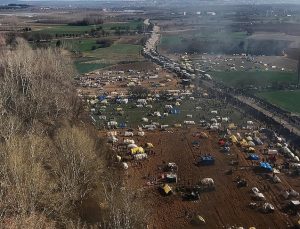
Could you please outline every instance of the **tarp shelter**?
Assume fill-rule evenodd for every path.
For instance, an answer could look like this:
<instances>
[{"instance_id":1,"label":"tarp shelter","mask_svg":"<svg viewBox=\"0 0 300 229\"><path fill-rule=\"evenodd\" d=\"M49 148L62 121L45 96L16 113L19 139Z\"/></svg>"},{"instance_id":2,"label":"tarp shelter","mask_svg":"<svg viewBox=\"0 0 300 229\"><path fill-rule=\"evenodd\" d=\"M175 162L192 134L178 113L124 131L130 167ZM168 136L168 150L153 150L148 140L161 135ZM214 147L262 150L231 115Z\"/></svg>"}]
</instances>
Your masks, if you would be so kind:
<instances>
[{"instance_id":1,"label":"tarp shelter","mask_svg":"<svg viewBox=\"0 0 300 229\"><path fill-rule=\"evenodd\" d=\"M238 143L243 147L247 147L248 146L248 142L244 139L243 139Z\"/></svg>"},{"instance_id":2,"label":"tarp shelter","mask_svg":"<svg viewBox=\"0 0 300 229\"><path fill-rule=\"evenodd\" d=\"M250 154L248 157L249 160L255 160L255 161L259 160L259 156L256 154Z\"/></svg>"},{"instance_id":3,"label":"tarp shelter","mask_svg":"<svg viewBox=\"0 0 300 229\"><path fill-rule=\"evenodd\" d=\"M232 129L230 130L235 129L237 128L234 123L230 123L228 126L228 129Z\"/></svg>"},{"instance_id":4,"label":"tarp shelter","mask_svg":"<svg viewBox=\"0 0 300 229\"><path fill-rule=\"evenodd\" d=\"M248 136L246 138L247 141L253 141L252 137Z\"/></svg>"},{"instance_id":5,"label":"tarp shelter","mask_svg":"<svg viewBox=\"0 0 300 229\"><path fill-rule=\"evenodd\" d=\"M218 141L219 146L220 144L222 147L225 143L225 140L221 139Z\"/></svg>"},{"instance_id":6,"label":"tarp shelter","mask_svg":"<svg viewBox=\"0 0 300 229\"><path fill-rule=\"evenodd\" d=\"M237 143L238 141L238 140L235 135L232 135L230 138L230 139L233 143Z\"/></svg>"},{"instance_id":7,"label":"tarp shelter","mask_svg":"<svg viewBox=\"0 0 300 229\"><path fill-rule=\"evenodd\" d=\"M165 178L168 183L176 183L177 181L177 174L173 173L169 173L165 175Z\"/></svg>"},{"instance_id":8,"label":"tarp shelter","mask_svg":"<svg viewBox=\"0 0 300 229\"><path fill-rule=\"evenodd\" d=\"M119 128L126 128L127 126L127 124L123 122L119 124Z\"/></svg>"},{"instance_id":9,"label":"tarp shelter","mask_svg":"<svg viewBox=\"0 0 300 229\"><path fill-rule=\"evenodd\" d=\"M154 148L154 145L151 143L146 143L146 148L151 149L149 148Z\"/></svg>"},{"instance_id":10,"label":"tarp shelter","mask_svg":"<svg viewBox=\"0 0 300 229\"><path fill-rule=\"evenodd\" d=\"M193 219L193 221L192 219L193 224L199 225L204 224L206 223L205 219L201 216L200 215L196 215Z\"/></svg>"},{"instance_id":11,"label":"tarp shelter","mask_svg":"<svg viewBox=\"0 0 300 229\"><path fill-rule=\"evenodd\" d=\"M205 132L201 132L200 135L201 138L208 138L208 136Z\"/></svg>"},{"instance_id":12,"label":"tarp shelter","mask_svg":"<svg viewBox=\"0 0 300 229\"><path fill-rule=\"evenodd\" d=\"M135 144L129 144L127 147L130 149L138 148L139 147Z\"/></svg>"},{"instance_id":13,"label":"tarp shelter","mask_svg":"<svg viewBox=\"0 0 300 229\"><path fill-rule=\"evenodd\" d=\"M260 168L261 168L269 172L273 172L271 171L273 170L271 165L269 163L265 162L260 162Z\"/></svg>"},{"instance_id":14,"label":"tarp shelter","mask_svg":"<svg viewBox=\"0 0 300 229\"><path fill-rule=\"evenodd\" d=\"M169 195L172 194L172 188L167 184L166 184L162 186L162 191L163 191L165 195Z\"/></svg>"},{"instance_id":15,"label":"tarp shelter","mask_svg":"<svg viewBox=\"0 0 300 229\"><path fill-rule=\"evenodd\" d=\"M255 143L253 141L249 141L248 144L248 145L253 147L254 145L255 147Z\"/></svg>"},{"instance_id":16,"label":"tarp shelter","mask_svg":"<svg viewBox=\"0 0 300 229\"><path fill-rule=\"evenodd\" d=\"M139 154L140 152L140 154L144 153L144 149L141 147L135 147L137 148L132 148L131 150L131 154Z\"/></svg>"},{"instance_id":17,"label":"tarp shelter","mask_svg":"<svg viewBox=\"0 0 300 229\"><path fill-rule=\"evenodd\" d=\"M106 99L107 97L105 95L101 95L97 97L99 98L98 99L100 102Z\"/></svg>"},{"instance_id":18,"label":"tarp shelter","mask_svg":"<svg viewBox=\"0 0 300 229\"><path fill-rule=\"evenodd\" d=\"M176 108L172 108L169 113L172 114L180 114L180 110Z\"/></svg>"},{"instance_id":19,"label":"tarp shelter","mask_svg":"<svg viewBox=\"0 0 300 229\"><path fill-rule=\"evenodd\" d=\"M211 156L201 156L198 161L198 164L203 165L213 165L215 161L215 159Z\"/></svg>"}]
</instances>

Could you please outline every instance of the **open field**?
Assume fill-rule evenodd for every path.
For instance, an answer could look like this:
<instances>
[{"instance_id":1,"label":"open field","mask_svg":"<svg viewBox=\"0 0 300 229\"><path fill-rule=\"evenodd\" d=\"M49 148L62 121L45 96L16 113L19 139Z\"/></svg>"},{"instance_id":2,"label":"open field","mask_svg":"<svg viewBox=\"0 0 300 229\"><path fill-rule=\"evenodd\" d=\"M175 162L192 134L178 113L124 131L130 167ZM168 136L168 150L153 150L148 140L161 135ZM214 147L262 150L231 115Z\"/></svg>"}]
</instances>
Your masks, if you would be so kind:
<instances>
[{"instance_id":1,"label":"open field","mask_svg":"<svg viewBox=\"0 0 300 229\"><path fill-rule=\"evenodd\" d=\"M212 75L214 79L223 83L228 86L237 88L241 88L248 87L252 85L254 87L264 87L271 86L275 84L281 85L284 84L295 84L297 81L297 77L296 73L287 72L265 71L261 71L257 72L253 71L249 72L243 72L233 71L231 72L213 72Z\"/></svg>"},{"instance_id":2,"label":"open field","mask_svg":"<svg viewBox=\"0 0 300 229\"><path fill-rule=\"evenodd\" d=\"M199 214L206 220L206 224L200 228L226 228L232 226L242 226L246 228L253 226L257 228L272 228L277 229L286 228L291 221L288 216L277 209L274 213L268 214L263 214L248 207L251 199L249 190L253 187L258 187L259 190L264 190L267 200L279 208L281 200L278 195L283 188L290 186L284 179L284 175L280 175L280 179L284 180L281 184L273 184L260 174L255 174L251 167L251 162L245 159L246 155L238 147L234 146L229 154L224 154L219 151L219 147L217 143L219 136L215 133L210 133L208 139L198 139L194 134L204 130L200 128L179 129L175 129L170 131L160 132L149 132L144 138L138 137L134 138L139 145L143 145L147 142L151 142L155 147L154 149L156 153L147 160L140 166L131 166L125 176L126 186L130 189L139 190L139 196L149 210L152 220L149 228L169 229L174 228L193 228L190 223L191 217L195 214ZM149 184L149 180L160 180L162 172L160 168L164 163L173 162L178 165L178 175L179 179L177 184L170 184L173 188L176 187L194 185L202 179L209 176L215 180L216 187L215 191L201 193L199 201L182 201L180 190L171 196L161 196L158 190L159 185ZM209 153L216 158L216 162L214 166L199 167L195 166L195 159L201 154ZM239 165L232 175L226 175L225 171L231 168L230 161L236 159L238 154ZM244 188L238 188L235 181L238 176L246 179L249 186ZM200 145L195 147L192 143L194 141L199 141ZM296 184L297 179L291 179L289 182ZM298 186L297 190L300 191Z\"/></svg>"},{"instance_id":3,"label":"open field","mask_svg":"<svg viewBox=\"0 0 300 229\"><path fill-rule=\"evenodd\" d=\"M81 26L61 25L45 25L41 28L38 30L33 31L33 32L40 33L49 33L54 35L57 34L82 34L87 33L94 29L100 28L106 31L113 31L119 28L122 30L137 30L139 26L140 26L144 25L142 21L131 21L133 22L107 23L95 25Z\"/></svg>"},{"instance_id":4,"label":"open field","mask_svg":"<svg viewBox=\"0 0 300 229\"><path fill-rule=\"evenodd\" d=\"M112 46L105 48L99 48L95 50L91 51L87 51L83 53L84 57L77 60L75 60L75 65L77 69L80 73L84 73L88 72L108 66L116 64L122 62L129 62L142 61L143 59L140 54L141 47L140 45L124 44L113 44ZM82 48L90 49L88 48L91 43ZM94 45L94 43L91 44Z\"/></svg>"},{"instance_id":5,"label":"open field","mask_svg":"<svg viewBox=\"0 0 300 229\"><path fill-rule=\"evenodd\" d=\"M270 103L274 105L293 113L297 113L299 116L300 112L300 91L298 90L294 91L279 91L263 92L256 94L260 97L264 99Z\"/></svg>"}]
</instances>

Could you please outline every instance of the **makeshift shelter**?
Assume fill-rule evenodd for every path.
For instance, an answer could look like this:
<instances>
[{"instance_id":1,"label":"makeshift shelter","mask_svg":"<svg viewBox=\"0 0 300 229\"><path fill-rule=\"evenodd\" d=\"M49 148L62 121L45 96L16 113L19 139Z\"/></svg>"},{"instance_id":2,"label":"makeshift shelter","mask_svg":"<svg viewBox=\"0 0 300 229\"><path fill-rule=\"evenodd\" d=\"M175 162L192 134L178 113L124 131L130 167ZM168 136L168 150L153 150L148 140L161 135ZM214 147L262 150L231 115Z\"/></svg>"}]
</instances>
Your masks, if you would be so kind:
<instances>
[{"instance_id":1,"label":"makeshift shelter","mask_svg":"<svg viewBox=\"0 0 300 229\"><path fill-rule=\"evenodd\" d=\"M141 147L136 147L131 149L131 154L140 154L144 153L144 149Z\"/></svg>"},{"instance_id":2,"label":"makeshift shelter","mask_svg":"<svg viewBox=\"0 0 300 229\"><path fill-rule=\"evenodd\" d=\"M180 110L176 108L171 108L173 109L170 109L169 113L172 114L180 114Z\"/></svg>"},{"instance_id":3,"label":"makeshift shelter","mask_svg":"<svg viewBox=\"0 0 300 229\"><path fill-rule=\"evenodd\" d=\"M205 132L201 132L200 135L201 138L208 138L208 136Z\"/></svg>"},{"instance_id":4,"label":"makeshift shelter","mask_svg":"<svg viewBox=\"0 0 300 229\"><path fill-rule=\"evenodd\" d=\"M211 156L200 156L200 158L198 160L198 165L213 165L215 163L215 159Z\"/></svg>"},{"instance_id":5,"label":"makeshift shelter","mask_svg":"<svg viewBox=\"0 0 300 229\"><path fill-rule=\"evenodd\" d=\"M256 151L255 148L251 147L249 147L248 150L248 152L255 152Z\"/></svg>"},{"instance_id":6,"label":"makeshift shelter","mask_svg":"<svg viewBox=\"0 0 300 229\"><path fill-rule=\"evenodd\" d=\"M160 188L160 192L161 190L162 194L167 195L171 195L173 193L172 188L167 184L162 185Z\"/></svg>"},{"instance_id":7,"label":"makeshift shelter","mask_svg":"<svg viewBox=\"0 0 300 229\"><path fill-rule=\"evenodd\" d=\"M151 143L146 143L146 148L151 149L149 148L154 148L154 145Z\"/></svg>"},{"instance_id":8,"label":"makeshift shelter","mask_svg":"<svg viewBox=\"0 0 300 229\"><path fill-rule=\"evenodd\" d=\"M248 147L248 142L244 139L243 139L238 143L243 147Z\"/></svg>"},{"instance_id":9,"label":"makeshift shelter","mask_svg":"<svg viewBox=\"0 0 300 229\"><path fill-rule=\"evenodd\" d=\"M268 172L272 172L273 168L272 167L269 163L265 162L260 162L260 168Z\"/></svg>"},{"instance_id":10,"label":"makeshift shelter","mask_svg":"<svg viewBox=\"0 0 300 229\"><path fill-rule=\"evenodd\" d=\"M165 178L166 182L171 183L177 183L177 174L173 173L167 173L165 176Z\"/></svg>"},{"instance_id":11,"label":"makeshift shelter","mask_svg":"<svg viewBox=\"0 0 300 229\"><path fill-rule=\"evenodd\" d=\"M139 154L134 154L133 157L134 160L143 160L148 158L148 155L145 153L137 153Z\"/></svg>"},{"instance_id":12,"label":"makeshift shelter","mask_svg":"<svg viewBox=\"0 0 300 229\"><path fill-rule=\"evenodd\" d=\"M137 148L139 147L135 144L129 144L127 147L130 149Z\"/></svg>"},{"instance_id":13,"label":"makeshift shelter","mask_svg":"<svg viewBox=\"0 0 300 229\"><path fill-rule=\"evenodd\" d=\"M251 136L247 136L246 139L248 141L253 141L252 137Z\"/></svg>"},{"instance_id":14,"label":"makeshift shelter","mask_svg":"<svg viewBox=\"0 0 300 229\"><path fill-rule=\"evenodd\" d=\"M258 161L259 160L259 156L256 154L250 154L247 159L250 160Z\"/></svg>"},{"instance_id":15,"label":"makeshift shelter","mask_svg":"<svg viewBox=\"0 0 300 229\"><path fill-rule=\"evenodd\" d=\"M192 220L192 222L191 223L195 225L199 225L204 224L206 223L205 219L201 216L200 215L196 215Z\"/></svg>"},{"instance_id":16,"label":"makeshift shelter","mask_svg":"<svg viewBox=\"0 0 300 229\"><path fill-rule=\"evenodd\" d=\"M249 141L248 144L249 146L254 147L255 145L256 144L252 141Z\"/></svg>"},{"instance_id":17,"label":"makeshift shelter","mask_svg":"<svg viewBox=\"0 0 300 229\"><path fill-rule=\"evenodd\" d=\"M269 213L274 211L275 209L273 205L269 203L264 203L262 207L262 211L265 213Z\"/></svg>"},{"instance_id":18,"label":"makeshift shelter","mask_svg":"<svg viewBox=\"0 0 300 229\"><path fill-rule=\"evenodd\" d=\"M232 135L230 138L231 142L236 143L238 142L238 140L235 135Z\"/></svg>"},{"instance_id":19,"label":"makeshift shelter","mask_svg":"<svg viewBox=\"0 0 300 229\"><path fill-rule=\"evenodd\" d=\"M230 123L228 126L228 129L232 130L237 129L237 125L236 127L234 123Z\"/></svg>"}]
</instances>

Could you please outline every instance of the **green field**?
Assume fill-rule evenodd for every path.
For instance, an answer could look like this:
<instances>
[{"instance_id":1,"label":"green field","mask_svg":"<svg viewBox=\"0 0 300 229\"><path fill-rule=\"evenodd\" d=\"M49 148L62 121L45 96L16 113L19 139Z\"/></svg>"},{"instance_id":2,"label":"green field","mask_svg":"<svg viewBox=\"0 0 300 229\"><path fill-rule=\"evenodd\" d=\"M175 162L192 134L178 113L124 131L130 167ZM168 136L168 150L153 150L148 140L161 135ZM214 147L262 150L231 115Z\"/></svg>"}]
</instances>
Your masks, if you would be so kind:
<instances>
[{"instance_id":1,"label":"green field","mask_svg":"<svg viewBox=\"0 0 300 229\"><path fill-rule=\"evenodd\" d=\"M251 85L257 87L262 87L278 85L294 83L298 82L297 81L297 77L296 73L290 72L265 71L261 71L257 72L253 71L245 72L234 71L230 72L212 72L211 74L214 79L225 84L226 85L231 87L242 88L246 87Z\"/></svg>"},{"instance_id":2,"label":"green field","mask_svg":"<svg viewBox=\"0 0 300 229\"><path fill-rule=\"evenodd\" d=\"M97 59L91 58L80 58L74 61L74 63L75 67L78 72L78 73L83 74L81 73L86 73L109 66L109 65L100 62L100 64Z\"/></svg>"},{"instance_id":3,"label":"green field","mask_svg":"<svg viewBox=\"0 0 300 229\"><path fill-rule=\"evenodd\" d=\"M197 42L209 41L213 40L217 42L220 41L226 41L228 40L232 42L238 42L244 40L247 36L246 32L211 32L213 33L194 31L190 31L190 32L175 34L169 35L171 34L164 34L162 35L159 47L163 49L171 49L175 47L181 47L186 48L186 46L188 46L189 41L196 40L197 40Z\"/></svg>"},{"instance_id":4,"label":"green field","mask_svg":"<svg viewBox=\"0 0 300 229\"><path fill-rule=\"evenodd\" d=\"M300 114L300 90L295 90L297 91L276 91L257 93L258 94L256 95L263 99L264 99L270 103L288 111L294 113Z\"/></svg>"},{"instance_id":5,"label":"green field","mask_svg":"<svg viewBox=\"0 0 300 229\"><path fill-rule=\"evenodd\" d=\"M139 26L143 25L143 21L131 21L133 22L119 23L108 23L96 25L80 26L60 25L56 25L45 27L46 28L40 30L34 31L32 32L40 33L59 34L82 34L91 31L91 29L96 29L100 27L102 27L102 29L107 31L112 30L116 27L120 27L122 28L129 27L129 30L137 30Z\"/></svg>"},{"instance_id":6,"label":"green field","mask_svg":"<svg viewBox=\"0 0 300 229\"><path fill-rule=\"evenodd\" d=\"M131 61L138 61L142 60L142 56L140 54L140 50L143 48L139 45L125 44L115 43L111 46L106 48L98 48L95 50L91 50L92 46L96 44L94 39L87 39L89 40L82 41L79 45L75 46L79 51L83 52L83 58L80 58L74 62L75 66L79 73L85 73L122 62ZM71 41L71 43L77 43L76 39ZM73 48L70 49L73 50Z\"/></svg>"},{"instance_id":7,"label":"green field","mask_svg":"<svg viewBox=\"0 0 300 229\"><path fill-rule=\"evenodd\" d=\"M107 118L107 120L100 120L97 114L92 116L96 119L98 128L105 126L108 120L114 120L120 123L127 123L127 127L135 128L142 124L141 118L146 117L153 122L157 122L163 125L173 125L177 123L183 124L184 120L194 120L197 122L203 119L216 117L209 112L213 109L218 109L219 106L223 104L224 105L221 101L217 101L209 99L198 99L193 101L186 99L181 104L181 106L177 107L181 112L178 114L171 114L166 117L158 117L148 116L148 114L153 112L158 111L163 115L165 105L171 103L168 101L161 101L158 103L153 103L153 108L152 109L144 107L138 109L133 101L126 104L111 104L107 105L106 109L101 109L101 105L97 104L95 107L97 111L101 112L101 115L105 115ZM229 115L235 123L239 125L245 122L248 117L236 110L233 110L231 106L228 106L219 111L219 115L224 117ZM116 110L116 108L122 108L125 114L120 115ZM189 114L193 114L193 118L188 118L185 116ZM200 110L196 110L195 107L200 106L203 108Z\"/></svg>"}]
</instances>

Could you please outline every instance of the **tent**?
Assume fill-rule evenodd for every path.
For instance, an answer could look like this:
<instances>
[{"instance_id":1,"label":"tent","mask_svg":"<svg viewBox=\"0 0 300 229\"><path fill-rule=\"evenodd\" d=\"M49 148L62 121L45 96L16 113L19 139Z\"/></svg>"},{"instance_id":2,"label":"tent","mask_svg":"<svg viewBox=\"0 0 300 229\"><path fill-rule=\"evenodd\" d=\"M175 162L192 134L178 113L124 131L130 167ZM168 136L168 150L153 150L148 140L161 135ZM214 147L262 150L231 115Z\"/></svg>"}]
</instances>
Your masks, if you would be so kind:
<instances>
[{"instance_id":1,"label":"tent","mask_svg":"<svg viewBox=\"0 0 300 229\"><path fill-rule=\"evenodd\" d=\"M248 145L252 147L256 145L255 144L253 141L249 141L248 144Z\"/></svg>"},{"instance_id":2,"label":"tent","mask_svg":"<svg viewBox=\"0 0 300 229\"><path fill-rule=\"evenodd\" d=\"M176 108L172 108L169 113L172 114L180 114L180 110Z\"/></svg>"},{"instance_id":3,"label":"tent","mask_svg":"<svg viewBox=\"0 0 300 229\"><path fill-rule=\"evenodd\" d=\"M248 146L248 142L244 139L243 139L238 143L243 147L247 147Z\"/></svg>"},{"instance_id":4,"label":"tent","mask_svg":"<svg viewBox=\"0 0 300 229\"><path fill-rule=\"evenodd\" d=\"M154 145L151 143L146 143L146 148L151 149L149 148L154 148Z\"/></svg>"},{"instance_id":5,"label":"tent","mask_svg":"<svg viewBox=\"0 0 300 229\"><path fill-rule=\"evenodd\" d=\"M251 160L255 160L255 161L259 160L259 156L256 154L250 154L247 159Z\"/></svg>"},{"instance_id":6,"label":"tent","mask_svg":"<svg viewBox=\"0 0 300 229\"><path fill-rule=\"evenodd\" d=\"M139 147L135 144L129 144L127 147L130 149L138 148Z\"/></svg>"},{"instance_id":7,"label":"tent","mask_svg":"<svg viewBox=\"0 0 300 229\"><path fill-rule=\"evenodd\" d=\"M251 147L249 147L248 150L250 152L255 152L255 148Z\"/></svg>"},{"instance_id":8,"label":"tent","mask_svg":"<svg viewBox=\"0 0 300 229\"><path fill-rule=\"evenodd\" d=\"M273 170L271 165L269 163L265 162L260 162L260 168L261 168L269 172L273 172L271 171Z\"/></svg>"},{"instance_id":9,"label":"tent","mask_svg":"<svg viewBox=\"0 0 300 229\"><path fill-rule=\"evenodd\" d=\"M136 147L131 149L131 154L140 154L144 153L144 149L141 147Z\"/></svg>"},{"instance_id":10,"label":"tent","mask_svg":"<svg viewBox=\"0 0 300 229\"><path fill-rule=\"evenodd\" d=\"M232 135L230 138L230 139L233 143L237 143L238 141L238 140L235 135Z\"/></svg>"},{"instance_id":11,"label":"tent","mask_svg":"<svg viewBox=\"0 0 300 229\"><path fill-rule=\"evenodd\" d=\"M237 128L234 123L230 123L228 126L228 129L232 129L230 130L235 129Z\"/></svg>"},{"instance_id":12,"label":"tent","mask_svg":"<svg viewBox=\"0 0 300 229\"><path fill-rule=\"evenodd\" d=\"M213 165L215 161L215 159L211 156L201 156L198 160L198 164L203 165Z\"/></svg>"},{"instance_id":13,"label":"tent","mask_svg":"<svg viewBox=\"0 0 300 229\"><path fill-rule=\"evenodd\" d=\"M252 137L248 136L246 138L247 141L253 141Z\"/></svg>"},{"instance_id":14,"label":"tent","mask_svg":"<svg viewBox=\"0 0 300 229\"><path fill-rule=\"evenodd\" d=\"M208 136L205 132L201 132L200 135L201 138L208 138Z\"/></svg>"},{"instance_id":15,"label":"tent","mask_svg":"<svg viewBox=\"0 0 300 229\"><path fill-rule=\"evenodd\" d=\"M196 225L206 224L204 223L206 223L205 219L201 216L200 215L196 215L192 220L192 223Z\"/></svg>"},{"instance_id":16,"label":"tent","mask_svg":"<svg viewBox=\"0 0 300 229\"><path fill-rule=\"evenodd\" d=\"M171 187L167 184L166 184L162 186L161 187L162 192L163 190L163 194L168 195L172 194L172 192L173 192Z\"/></svg>"},{"instance_id":17,"label":"tent","mask_svg":"<svg viewBox=\"0 0 300 229\"><path fill-rule=\"evenodd\" d=\"M98 95L98 100L101 101L105 100L107 97L104 95L100 95L99 97Z\"/></svg>"}]
</instances>

